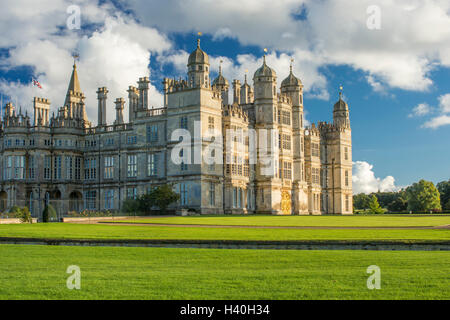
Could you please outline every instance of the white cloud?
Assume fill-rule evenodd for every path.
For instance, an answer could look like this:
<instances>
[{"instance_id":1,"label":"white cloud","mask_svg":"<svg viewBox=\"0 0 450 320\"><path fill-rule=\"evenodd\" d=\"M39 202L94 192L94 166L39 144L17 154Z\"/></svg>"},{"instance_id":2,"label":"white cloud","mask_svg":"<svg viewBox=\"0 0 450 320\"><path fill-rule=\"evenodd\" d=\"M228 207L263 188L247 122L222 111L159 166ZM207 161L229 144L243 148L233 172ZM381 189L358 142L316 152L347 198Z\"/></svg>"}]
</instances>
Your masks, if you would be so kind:
<instances>
[{"instance_id":1,"label":"white cloud","mask_svg":"<svg viewBox=\"0 0 450 320\"><path fill-rule=\"evenodd\" d=\"M448 94L442 95L438 98L440 107L442 113L450 113L450 93Z\"/></svg>"},{"instance_id":2,"label":"white cloud","mask_svg":"<svg viewBox=\"0 0 450 320\"><path fill-rule=\"evenodd\" d=\"M437 117L436 117L424 123L423 126L425 128L437 129L438 128L445 125L450 125L450 116L446 115L442 115Z\"/></svg>"},{"instance_id":3,"label":"white cloud","mask_svg":"<svg viewBox=\"0 0 450 320\"><path fill-rule=\"evenodd\" d=\"M357 161L353 162L352 185L354 194L363 193L369 194L370 193L379 191L384 192L395 191L399 189L395 184L395 180L393 176L388 176L382 179L375 176L372 165L367 162L363 161Z\"/></svg>"},{"instance_id":4,"label":"white cloud","mask_svg":"<svg viewBox=\"0 0 450 320\"><path fill-rule=\"evenodd\" d=\"M422 103L413 108L411 115L410 113L409 116L410 117L418 117L426 115L432 112L432 108L427 104L426 103Z\"/></svg>"},{"instance_id":5,"label":"white cloud","mask_svg":"<svg viewBox=\"0 0 450 320\"><path fill-rule=\"evenodd\" d=\"M419 116L423 116L425 115L434 113L434 114L438 113L438 115L426 121L422 126L422 128L427 128L436 129L442 126L449 125L450 123L450 116L448 115L450 112L450 92L449 94L445 94L438 97L439 107L434 107L436 108L431 107L425 103L422 103L415 107L409 117Z\"/></svg>"},{"instance_id":6,"label":"white cloud","mask_svg":"<svg viewBox=\"0 0 450 320\"><path fill-rule=\"evenodd\" d=\"M326 90L326 82L316 78L321 75L318 69L325 65L348 65L367 73L367 82L377 91L384 87L418 91L428 90L433 84L429 72L440 65L450 66L450 2L443 0L412 1L394 0L371 0L351 1L329 0L320 1L306 0L286 0L274 2L270 0L218 1L197 0L187 3L174 0L165 1L131 0L130 5L146 24L147 19L150 25L156 24L165 31L188 32L198 30L214 35L226 29L227 33L235 35L241 43L270 48L296 56L297 62L301 65L302 61L309 67L300 70L310 72L312 68L317 77L310 76L310 86L322 91ZM381 10L381 30L369 30L366 25L368 17L366 10L369 5L378 5ZM303 7L306 12L306 18L298 21L294 17ZM306 54L313 61L304 60Z\"/></svg>"},{"instance_id":7,"label":"white cloud","mask_svg":"<svg viewBox=\"0 0 450 320\"><path fill-rule=\"evenodd\" d=\"M26 34L16 39L9 39L10 57L4 61L2 67L6 69L25 65L33 68L34 77L44 86L42 90L32 87L30 83L0 82L0 90L11 97L15 105L16 100L27 112L32 112L32 96L49 97L52 103L50 110L56 112L63 104L72 69L73 60L71 56L74 51L80 52L80 60L77 64L81 87L86 96L86 109L89 119L95 124L97 120L97 101L96 92L98 87L105 86L109 89L107 119L108 123L113 123L115 116L114 100L119 97L127 98L127 90L129 85L135 85L139 77L150 76L150 72L148 67L152 53L162 53L171 48L172 44L167 38L155 29L146 27L138 24L131 18L127 16L122 17L111 10L110 15L95 1L79 1L82 6L82 23L95 22L101 24L97 30L81 37L78 32L74 32L63 29L63 35L54 35L51 23L56 27L60 15L66 18L66 3L61 0L52 12L50 4L44 6L52 19L50 24L38 21L35 27L39 32L39 36L32 34ZM161 107L163 99L161 94L151 85L149 96L149 106ZM22 17L21 12L11 5L9 13ZM126 104L124 115L126 121L128 117L128 109Z\"/></svg>"},{"instance_id":8,"label":"white cloud","mask_svg":"<svg viewBox=\"0 0 450 320\"><path fill-rule=\"evenodd\" d=\"M225 28L221 28L216 31L213 36L213 40L216 41L220 41L225 39L226 38L234 38L234 36L230 28L226 27Z\"/></svg>"}]
</instances>

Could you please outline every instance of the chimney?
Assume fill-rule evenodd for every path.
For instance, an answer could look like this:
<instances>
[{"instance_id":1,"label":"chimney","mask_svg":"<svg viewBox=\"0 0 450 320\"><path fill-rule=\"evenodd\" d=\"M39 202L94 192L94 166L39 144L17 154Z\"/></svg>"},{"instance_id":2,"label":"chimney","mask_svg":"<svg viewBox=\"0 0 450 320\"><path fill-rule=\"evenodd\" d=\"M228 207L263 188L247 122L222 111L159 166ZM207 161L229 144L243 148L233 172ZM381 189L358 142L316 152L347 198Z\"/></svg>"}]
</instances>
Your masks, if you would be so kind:
<instances>
[{"instance_id":1,"label":"chimney","mask_svg":"<svg viewBox=\"0 0 450 320\"><path fill-rule=\"evenodd\" d=\"M117 98L115 102L116 115L116 119L114 123L115 124L122 124L124 123L123 118L123 112L125 101L123 98Z\"/></svg>"},{"instance_id":2,"label":"chimney","mask_svg":"<svg viewBox=\"0 0 450 320\"><path fill-rule=\"evenodd\" d=\"M106 126L106 107L107 93L109 92L106 87L101 87L103 88L98 88L97 94L98 98L98 126Z\"/></svg>"}]
</instances>

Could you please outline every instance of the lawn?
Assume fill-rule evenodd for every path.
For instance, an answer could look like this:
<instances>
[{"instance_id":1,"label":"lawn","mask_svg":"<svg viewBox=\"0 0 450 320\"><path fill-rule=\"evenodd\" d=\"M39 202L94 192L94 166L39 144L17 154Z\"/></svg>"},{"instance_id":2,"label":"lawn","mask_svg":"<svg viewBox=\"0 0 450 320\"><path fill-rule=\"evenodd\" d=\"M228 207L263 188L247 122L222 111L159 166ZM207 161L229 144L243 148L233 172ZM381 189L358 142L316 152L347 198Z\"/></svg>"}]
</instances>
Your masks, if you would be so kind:
<instances>
[{"instance_id":1,"label":"lawn","mask_svg":"<svg viewBox=\"0 0 450 320\"><path fill-rule=\"evenodd\" d=\"M409 216L369 215L361 216L269 216L247 215L245 216L210 216L180 217L158 217L123 220L119 222L136 223L169 224L230 225L253 226L311 226L334 227L409 227L432 226L450 225L450 215L446 216Z\"/></svg>"},{"instance_id":2,"label":"lawn","mask_svg":"<svg viewBox=\"0 0 450 320\"><path fill-rule=\"evenodd\" d=\"M153 225L146 226L95 224L41 223L38 224L0 225L0 237L52 238L75 239L171 239L230 240L450 240L450 229L444 229L411 229L401 230L379 229L290 229L250 228L222 228L200 227L168 227Z\"/></svg>"},{"instance_id":3,"label":"lawn","mask_svg":"<svg viewBox=\"0 0 450 320\"><path fill-rule=\"evenodd\" d=\"M0 299L450 299L450 252L384 251L296 251L274 250L225 250L203 249L137 248L79 247L21 245L0 245ZM66 270L69 265L78 265L81 269L81 290L70 290L66 288ZM381 290L369 290L366 285L367 277L366 270L371 264L381 267Z\"/></svg>"}]
</instances>

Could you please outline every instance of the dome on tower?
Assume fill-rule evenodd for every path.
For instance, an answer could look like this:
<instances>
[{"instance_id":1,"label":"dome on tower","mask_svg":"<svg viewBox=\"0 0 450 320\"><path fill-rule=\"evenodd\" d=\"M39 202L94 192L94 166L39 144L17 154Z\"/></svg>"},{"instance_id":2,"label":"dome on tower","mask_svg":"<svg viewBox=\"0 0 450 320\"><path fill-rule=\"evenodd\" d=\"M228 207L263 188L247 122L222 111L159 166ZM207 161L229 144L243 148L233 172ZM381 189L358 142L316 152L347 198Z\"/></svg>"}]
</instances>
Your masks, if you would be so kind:
<instances>
[{"instance_id":1,"label":"dome on tower","mask_svg":"<svg viewBox=\"0 0 450 320\"><path fill-rule=\"evenodd\" d=\"M348 106L346 102L342 100L342 98L340 97L338 102L335 103L334 107L334 111L348 111Z\"/></svg>"},{"instance_id":2,"label":"dome on tower","mask_svg":"<svg viewBox=\"0 0 450 320\"><path fill-rule=\"evenodd\" d=\"M212 85L215 86L228 86L229 88L229 83L227 79L222 75L222 70L220 65L219 70L219 74L214 80Z\"/></svg>"},{"instance_id":3,"label":"dome on tower","mask_svg":"<svg viewBox=\"0 0 450 320\"><path fill-rule=\"evenodd\" d=\"M188 65L195 64L209 64L209 58L207 54L200 48L200 39L198 39L198 42L197 47L190 55L188 59Z\"/></svg>"},{"instance_id":4,"label":"dome on tower","mask_svg":"<svg viewBox=\"0 0 450 320\"><path fill-rule=\"evenodd\" d=\"M302 86L302 83L300 79L295 76L294 75L292 71L292 67L291 65L290 75L289 73L288 77L283 80L281 84L281 87L290 86Z\"/></svg>"},{"instance_id":5,"label":"dome on tower","mask_svg":"<svg viewBox=\"0 0 450 320\"><path fill-rule=\"evenodd\" d=\"M263 65L258 69L256 71L254 75L254 78L259 77L276 77L276 73L273 69L268 66L267 66L265 57L264 55Z\"/></svg>"}]
</instances>

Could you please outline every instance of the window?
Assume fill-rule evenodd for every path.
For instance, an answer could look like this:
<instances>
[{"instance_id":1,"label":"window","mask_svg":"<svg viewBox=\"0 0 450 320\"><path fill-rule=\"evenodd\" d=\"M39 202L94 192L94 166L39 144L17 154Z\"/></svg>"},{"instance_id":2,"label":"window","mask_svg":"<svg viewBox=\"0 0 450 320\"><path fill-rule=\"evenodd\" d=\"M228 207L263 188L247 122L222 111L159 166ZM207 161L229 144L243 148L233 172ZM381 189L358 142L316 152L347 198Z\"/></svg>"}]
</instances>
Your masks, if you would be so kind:
<instances>
[{"instance_id":1,"label":"window","mask_svg":"<svg viewBox=\"0 0 450 320\"><path fill-rule=\"evenodd\" d=\"M214 182L210 182L210 206L215 206L215 184Z\"/></svg>"},{"instance_id":2,"label":"window","mask_svg":"<svg viewBox=\"0 0 450 320\"><path fill-rule=\"evenodd\" d=\"M311 171L312 169L312 174L311 183L316 184L320 184L320 170L317 168L312 168Z\"/></svg>"},{"instance_id":3,"label":"window","mask_svg":"<svg viewBox=\"0 0 450 320\"><path fill-rule=\"evenodd\" d=\"M148 154L148 161L147 166L148 176L156 176L158 172L157 173L158 161L158 155L156 154Z\"/></svg>"},{"instance_id":4,"label":"window","mask_svg":"<svg viewBox=\"0 0 450 320\"><path fill-rule=\"evenodd\" d=\"M180 186L180 205L187 205L188 203L187 191L187 187L185 183L181 183Z\"/></svg>"},{"instance_id":5,"label":"window","mask_svg":"<svg viewBox=\"0 0 450 320\"><path fill-rule=\"evenodd\" d=\"M51 156L45 156L44 161L44 179L49 180L51 179Z\"/></svg>"},{"instance_id":6,"label":"window","mask_svg":"<svg viewBox=\"0 0 450 320\"><path fill-rule=\"evenodd\" d=\"M107 189L109 190L105 190L105 203L104 208L107 209L114 209L114 190L112 189Z\"/></svg>"},{"instance_id":7,"label":"window","mask_svg":"<svg viewBox=\"0 0 450 320\"><path fill-rule=\"evenodd\" d=\"M290 125L291 123L291 113L288 111L283 111L282 114L282 123L286 125Z\"/></svg>"},{"instance_id":8,"label":"window","mask_svg":"<svg viewBox=\"0 0 450 320\"><path fill-rule=\"evenodd\" d=\"M69 156L66 156L65 159L66 177L66 179L71 180L73 179L73 158Z\"/></svg>"},{"instance_id":9,"label":"window","mask_svg":"<svg viewBox=\"0 0 450 320\"><path fill-rule=\"evenodd\" d=\"M130 199L137 199L137 188L135 187L131 187L133 188L127 188L127 198Z\"/></svg>"},{"instance_id":10,"label":"window","mask_svg":"<svg viewBox=\"0 0 450 320\"><path fill-rule=\"evenodd\" d=\"M81 178L81 159L80 157L76 157L75 160L75 178L76 180L80 180Z\"/></svg>"},{"instance_id":11,"label":"window","mask_svg":"<svg viewBox=\"0 0 450 320\"><path fill-rule=\"evenodd\" d=\"M29 179L35 179L35 157L33 156L29 156Z\"/></svg>"},{"instance_id":12,"label":"window","mask_svg":"<svg viewBox=\"0 0 450 320\"><path fill-rule=\"evenodd\" d=\"M214 129L214 124L215 126L214 121L214 117L210 117L212 116L208 117L208 129Z\"/></svg>"},{"instance_id":13,"label":"window","mask_svg":"<svg viewBox=\"0 0 450 320\"><path fill-rule=\"evenodd\" d=\"M344 159L347 160L348 160L348 147L345 147L344 150Z\"/></svg>"},{"instance_id":14,"label":"window","mask_svg":"<svg viewBox=\"0 0 450 320\"><path fill-rule=\"evenodd\" d=\"M85 159L84 169L85 173L85 179L87 180L91 180L96 179L96 159L94 158L90 158L92 159Z\"/></svg>"},{"instance_id":15,"label":"window","mask_svg":"<svg viewBox=\"0 0 450 320\"><path fill-rule=\"evenodd\" d=\"M286 179L292 179L292 163L287 161L284 161L283 164L284 171L283 174L283 178Z\"/></svg>"},{"instance_id":16,"label":"window","mask_svg":"<svg viewBox=\"0 0 450 320\"><path fill-rule=\"evenodd\" d=\"M244 175L245 177L249 177L249 159L245 159L244 166Z\"/></svg>"},{"instance_id":17,"label":"window","mask_svg":"<svg viewBox=\"0 0 450 320\"><path fill-rule=\"evenodd\" d=\"M284 134L282 137L283 137L282 142L282 148L286 150L291 150L291 136L289 135Z\"/></svg>"},{"instance_id":18,"label":"window","mask_svg":"<svg viewBox=\"0 0 450 320\"><path fill-rule=\"evenodd\" d=\"M15 179L24 179L25 177L25 156L15 156Z\"/></svg>"},{"instance_id":19,"label":"window","mask_svg":"<svg viewBox=\"0 0 450 320\"><path fill-rule=\"evenodd\" d=\"M127 176L130 177L137 177L137 155L128 155L127 170Z\"/></svg>"},{"instance_id":20,"label":"window","mask_svg":"<svg viewBox=\"0 0 450 320\"><path fill-rule=\"evenodd\" d=\"M136 144L137 142L137 136L133 135L134 136L128 136L127 139L127 144Z\"/></svg>"},{"instance_id":21,"label":"window","mask_svg":"<svg viewBox=\"0 0 450 320\"><path fill-rule=\"evenodd\" d=\"M237 208L237 196L238 196L237 192L237 188L235 187L233 187L233 208Z\"/></svg>"},{"instance_id":22,"label":"window","mask_svg":"<svg viewBox=\"0 0 450 320\"><path fill-rule=\"evenodd\" d=\"M97 195L96 191L86 191L85 194L85 203L86 209L91 210L95 210L96 208L96 195Z\"/></svg>"},{"instance_id":23,"label":"window","mask_svg":"<svg viewBox=\"0 0 450 320\"><path fill-rule=\"evenodd\" d=\"M184 129L188 129L188 118L186 117L181 117L180 120L180 128Z\"/></svg>"},{"instance_id":24,"label":"window","mask_svg":"<svg viewBox=\"0 0 450 320\"><path fill-rule=\"evenodd\" d=\"M345 200L345 211L349 212L347 211L349 211L349 201L350 203L349 199L349 195L346 195Z\"/></svg>"},{"instance_id":25,"label":"window","mask_svg":"<svg viewBox=\"0 0 450 320\"><path fill-rule=\"evenodd\" d=\"M319 144L317 143L312 143L311 146L311 152L313 157L319 157Z\"/></svg>"},{"instance_id":26,"label":"window","mask_svg":"<svg viewBox=\"0 0 450 320\"><path fill-rule=\"evenodd\" d=\"M158 140L158 129L157 125L148 125L147 128L147 142L157 142Z\"/></svg>"},{"instance_id":27,"label":"window","mask_svg":"<svg viewBox=\"0 0 450 320\"><path fill-rule=\"evenodd\" d=\"M346 169L345 174L345 186L349 186L349 173Z\"/></svg>"},{"instance_id":28,"label":"window","mask_svg":"<svg viewBox=\"0 0 450 320\"><path fill-rule=\"evenodd\" d=\"M106 156L104 159L104 178L107 179L113 179L114 177L114 156Z\"/></svg>"},{"instance_id":29,"label":"window","mask_svg":"<svg viewBox=\"0 0 450 320\"><path fill-rule=\"evenodd\" d=\"M30 146L34 146L35 144L35 140L33 139L29 141Z\"/></svg>"}]
</instances>

